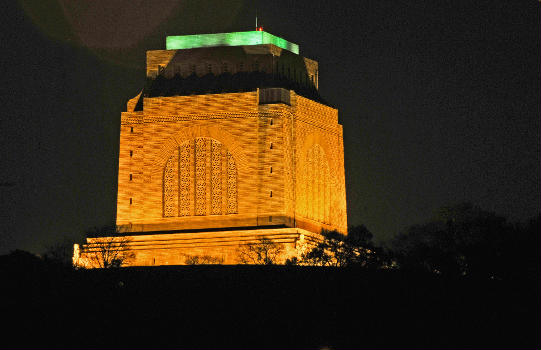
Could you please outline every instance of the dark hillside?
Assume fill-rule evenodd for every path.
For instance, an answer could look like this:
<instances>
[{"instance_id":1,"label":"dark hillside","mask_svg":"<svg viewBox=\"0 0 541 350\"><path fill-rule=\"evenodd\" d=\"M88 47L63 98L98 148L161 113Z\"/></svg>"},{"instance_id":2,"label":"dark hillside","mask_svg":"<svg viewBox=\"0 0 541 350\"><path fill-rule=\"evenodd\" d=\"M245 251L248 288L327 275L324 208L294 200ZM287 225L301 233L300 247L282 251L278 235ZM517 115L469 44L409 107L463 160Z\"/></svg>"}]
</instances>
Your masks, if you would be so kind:
<instances>
[{"instance_id":1,"label":"dark hillside","mask_svg":"<svg viewBox=\"0 0 541 350\"><path fill-rule=\"evenodd\" d=\"M539 346L538 329L539 299L537 281L500 282L495 280L445 279L436 276L396 271L366 271L350 269L274 266L195 266L72 271L20 251L0 258L2 285L2 315L8 325L3 327L2 347L31 348L321 348L533 348Z\"/></svg>"}]
</instances>

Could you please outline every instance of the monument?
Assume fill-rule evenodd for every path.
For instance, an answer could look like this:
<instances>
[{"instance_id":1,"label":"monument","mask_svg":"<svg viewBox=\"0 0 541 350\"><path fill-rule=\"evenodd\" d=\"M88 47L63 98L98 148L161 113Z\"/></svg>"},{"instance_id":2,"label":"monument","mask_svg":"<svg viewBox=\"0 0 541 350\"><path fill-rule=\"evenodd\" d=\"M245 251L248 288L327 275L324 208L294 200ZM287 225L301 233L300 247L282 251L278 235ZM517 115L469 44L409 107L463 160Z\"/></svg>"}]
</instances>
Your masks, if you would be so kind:
<instances>
[{"instance_id":1,"label":"monument","mask_svg":"<svg viewBox=\"0 0 541 350\"><path fill-rule=\"evenodd\" d=\"M127 111L121 114L117 210L116 223L134 257L125 263L136 266L185 264L190 257L205 256L226 264L238 264L238 249L266 238L283 247L280 261L296 256L319 239L321 229L337 230L346 234L347 228L342 126L338 122L338 110L324 101L318 93L319 67L316 61L300 56L298 45L260 30L255 31L166 37L166 50L149 50L146 55L146 85L139 94L127 102ZM86 244L75 246L74 260L77 264L91 267L88 256L103 238L88 238Z\"/></svg>"}]
</instances>

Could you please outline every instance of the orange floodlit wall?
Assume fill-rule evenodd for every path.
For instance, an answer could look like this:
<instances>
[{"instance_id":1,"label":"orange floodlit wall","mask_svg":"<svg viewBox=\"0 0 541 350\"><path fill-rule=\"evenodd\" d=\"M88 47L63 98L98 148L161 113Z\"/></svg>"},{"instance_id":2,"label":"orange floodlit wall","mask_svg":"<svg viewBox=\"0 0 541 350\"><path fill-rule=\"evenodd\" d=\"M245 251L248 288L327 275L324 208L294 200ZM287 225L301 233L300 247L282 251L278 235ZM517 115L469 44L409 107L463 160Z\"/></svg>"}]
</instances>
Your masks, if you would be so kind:
<instances>
[{"instance_id":1,"label":"orange floodlit wall","mask_svg":"<svg viewBox=\"0 0 541 350\"><path fill-rule=\"evenodd\" d=\"M322 227L346 232L346 216L342 128L337 119L337 110L289 92L291 106L283 103L260 104L258 90L254 92L144 98L143 111L122 113L120 143L117 224L130 231L155 231L279 225L304 228L318 233Z\"/></svg>"}]
</instances>

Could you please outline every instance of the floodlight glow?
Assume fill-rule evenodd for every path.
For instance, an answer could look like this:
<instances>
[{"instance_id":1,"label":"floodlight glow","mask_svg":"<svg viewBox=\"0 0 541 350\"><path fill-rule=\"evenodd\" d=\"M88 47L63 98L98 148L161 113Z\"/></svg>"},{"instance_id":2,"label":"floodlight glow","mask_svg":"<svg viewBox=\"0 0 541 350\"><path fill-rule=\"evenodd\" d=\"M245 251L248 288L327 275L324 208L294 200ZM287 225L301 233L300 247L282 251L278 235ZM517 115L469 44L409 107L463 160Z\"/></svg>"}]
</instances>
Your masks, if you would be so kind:
<instances>
[{"instance_id":1,"label":"floodlight glow","mask_svg":"<svg viewBox=\"0 0 541 350\"><path fill-rule=\"evenodd\" d=\"M245 32L222 33L212 34L205 34L174 36L166 36L166 49L171 50L186 49L206 47L231 46L257 45L266 44L271 44L299 55L299 46L286 40L263 31L249 31Z\"/></svg>"}]
</instances>

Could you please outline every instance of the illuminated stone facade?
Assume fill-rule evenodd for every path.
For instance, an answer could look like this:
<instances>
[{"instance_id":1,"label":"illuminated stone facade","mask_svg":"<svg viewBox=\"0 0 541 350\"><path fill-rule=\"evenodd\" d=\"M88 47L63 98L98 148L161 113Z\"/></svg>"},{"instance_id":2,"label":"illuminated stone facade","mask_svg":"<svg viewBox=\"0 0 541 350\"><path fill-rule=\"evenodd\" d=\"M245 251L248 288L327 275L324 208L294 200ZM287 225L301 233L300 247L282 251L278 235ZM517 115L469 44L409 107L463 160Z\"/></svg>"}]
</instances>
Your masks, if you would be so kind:
<instances>
[{"instance_id":1,"label":"illuminated stone facade","mask_svg":"<svg viewBox=\"0 0 541 350\"><path fill-rule=\"evenodd\" d=\"M333 229L346 233L347 227L342 126L338 122L338 110L279 86L261 86L247 91L175 95L157 94L148 89L127 102L127 111L121 114L117 212L117 226L131 238L131 246L136 256L131 265L184 264L187 256L204 255L219 257L224 264L238 263L235 252L239 245L255 242L263 236L284 245L284 258L298 255L307 242L313 242L322 228ZM150 82L159 77L204 75L203 70L227 66L227 75L247 66L272 76L282 74L297 84L317 90L318 63L272 45L253 45L236 47L200 48L185 50L159 50L147 52L147 76ZM84 258L84 251L93 245L90 239L87 244L77 248L76 258Z\"/></svg>"}]
</instances>

